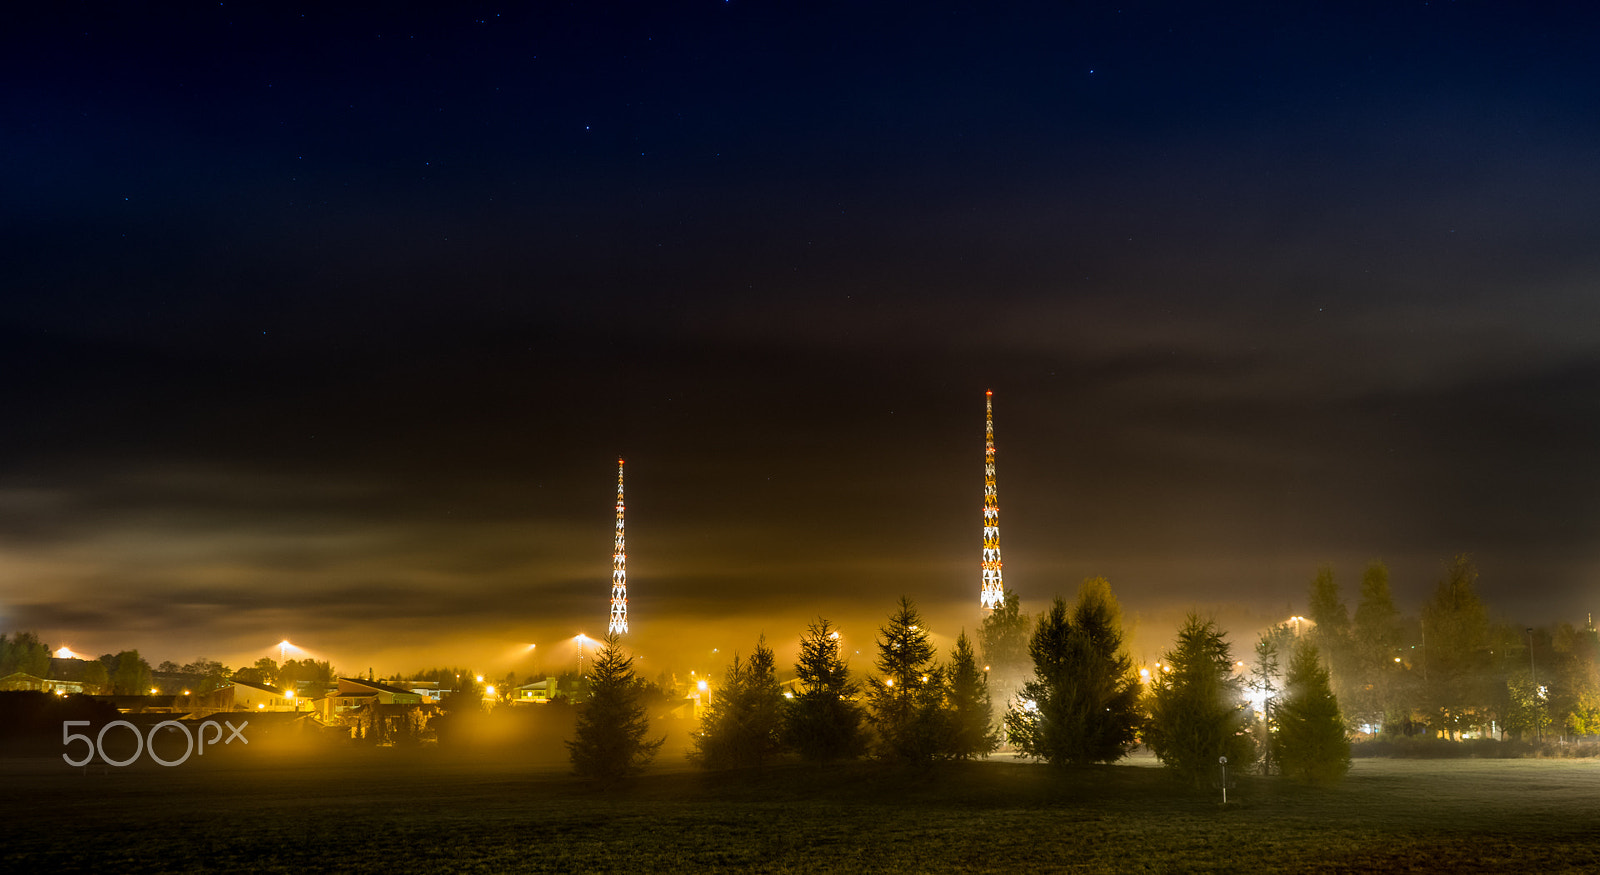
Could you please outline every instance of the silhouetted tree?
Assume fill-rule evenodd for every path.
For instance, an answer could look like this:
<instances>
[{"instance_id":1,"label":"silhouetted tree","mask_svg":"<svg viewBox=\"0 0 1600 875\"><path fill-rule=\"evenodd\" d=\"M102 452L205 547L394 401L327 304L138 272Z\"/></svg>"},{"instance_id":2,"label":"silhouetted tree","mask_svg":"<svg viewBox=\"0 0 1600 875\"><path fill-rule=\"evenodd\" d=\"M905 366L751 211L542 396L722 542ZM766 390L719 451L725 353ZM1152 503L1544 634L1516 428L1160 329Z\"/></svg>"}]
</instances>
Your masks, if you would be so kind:
<instances>
[{"instance_id":1,"label":"silhouetted tree","mask_svg":"<svg viewBox=\"0 0 1600 875\"><path fill-rule=\"evenodd\" d=\"M49 676L51 652L48 646L33 632L19 632L9 638L5 635L0 635L0 678L18 672L29 674L42 679Z\"/></svg>"},{"instance_id":2,"label":"silhouetted tree","mask_svg":"<svg viewBox=\"0 0 1600 875\"><path fill-rule=\"evenodd\" d=\"M261 657L252 666L244 667L235 671L232 676L234 680L257 684L273 686L278 683L280 669L276 661L269 657Z\"/></svg>"},{"instance_id":3,"label":"silhouetted tree","mask_svg":"<svg viewBox=\"0 0 1600 875\"><path fill-rule=\"evenodd\" d=\"M838 634L825 619L818 619L802 637L799 656L795 668L799 682L795 697L786 708L785 735L788 743L807 761L827 761L858 757L865 748L862 709L855 699L859 692L859 686L850 679L848 665L841 657Z\"/></svg>"},{"instance_id":4,"label":"silhouetted tree","mask_svg":"<svg viewBox=\"0 0 1600 875\"><path fill-rule=\"evenodd\" d=\"M1302 641L1296 648L1289 664L1286 681L1286 694L1277 710L1278 731L1275 736L1274 752L1284 775L1300 782L1323 785L1335 783L1344 777L1350 766L1350 746L1336 697L1331 688L1327 669L1322 665L1315 647Z\"/></svg>"},{"instance_id":5,"label":"silhouetted tree","mask_svg":"<svg viewBox=\"0 0 1600 875\"><path fill-rule=\"evenodd\" d=\"M469 671L458 679L451 678L454 688L440 697L440 706L447 714L464 714L482 712L484 705L484 685L477 680L478 675Z\"/></svg>"},{"instance_id":6,"label":"silhouetted tree","mask_svg":"<svg viewBox=\"0 0 1600 875\"><path fill-rule=\"evenodd\" d=\"M1030 675L1031 667L1029 648L1032 626L1029 615L1021 611L1019 598L1012 590L1004 589L1002 603L983 618L976 635L986 672L986 680L993 700L1000 704L1002 712L1009 706Z\"/></svg>"},{"instance_id":7,"label":"silhouetted tree","mask_svg":"<svg viewBox=\"0 0 1600 875\"><path fill-rule=\"evenodd\" d=\"M1332 566L1324 565L1312 581L1309 594L1308 615L1313 624L1306 637L1321 655L1329 672L1333 689L1346 701L1353 699L1353 691L1361 686L1354 664L1354 646L1351 623L1347 606L1340 592Z\"/></svg>"},{"instance_id":8,"label":"silhouetted tree","mask_svg":"<svg viewBox=\"0 0 1600 875\"><path fill-rule=\"evenodd\" d=\"M1225 634L1217 629L1215 622L1191 613L1181 628L1174 649L1164 655L1163 662L1172 669L1156 673L1152 678L1149 717L1143 737L1163 764L1199 787L1208 775L1217 774L1219 757L1227 757L1230 768L1242 770L1254 762L1254 744L1246 730L1241 680L1233 674L1234 665Z\"/></svg>"},{"instance_id":9,"label":"silhouetted tree","mask_svg":"<svg viewBox=\"0 0 1600 875\"><path fill-rule=\"evenodd\" d=\"M110 679L113 693L121 695L141 695L150 693L152 681L152 673L149 666L136 650L121 651L114 657L115 665L110 672Z\"/></svg>"},{"instance_id":10,"label":"silhouetted tree","mask_svg":"<svg viewBox=\"0 0 1600 875\"><path fill-rule=\"evenodd\" d=\"M989 754L998 747L999 738L993 727L992 705L983 672L978 668L971 644L963 631L959 636L952 651L948 674L947 690L949 714L948 753L954 759L969 759Z\"/></svg>"},{"instance_id":11,"label":"silhouetted tree","mask_svg":"<svg viewBox=\"0 0 1600 875\"><path fill-rule=\"evenodd\" d=\"M1381 562L1370 563L1363 576L1360 601L1355 614L1352 630L1355 673L1359 682L1347 692L1350 698L1340 700L1346 715L1357 723L1373 727L1394 726L1403 722L1405 715L1401 700L1403 677L1401 616L1393 601L1387 567Z\"/></svg>"},{"instance_id":12,"label":"silhouetted tree","mask_svg":"<svg viewBox=\"0 0 1600 875\"><path fill-rule=\"evenodd\" d=\"M1259 712L1253 715L1250 722L1261 758L1261 770L1263 774L1272 774L1278 769L1273 744L1278 725L1277 712L1285 682L1283 661L1295 645L1294 629L1288 624L1283 623L1262 632L1255 647L1255 660L1252 666L1249 687L1261 704Z\"/></svg>"},{"instance_id":13,"label":"silhouetted tree","mask_svg":"<svg viewBox=\"0 0 1600 875\"><path fill-rule=\"evenodd\" d=\"M1124 650L1120 608L1104 577L1084 580L1069 619L1065 600L1055 599L1049 612L1041 618L1030 645L1035 678L1024 685L1020 700L1007 709L1006 724L1012 741L1020 753L1057 764L1112 762L1125 755L1137 734L1139 690L1130 658Z\"/></svg>"},{"instance_id":14,"label":"silhouetted tree","mask_svg":"<svg viewBox=\"0 0 1600 875\"><path fill-rule=\"evenodd\" d=\"M1422 617L1424 640L1425 701L1432 724L1453 736L1465 729L1487 722L1488 705L1492 697L1492 685L1488 676L1488 649L1489 627L1486 609L1474 590L1478 572L1470 556L1462 554L1448 564L1431 600L1425 605Z\"/></svg>"},{"instance_id":15,"label":"silhouetted tree","mask_svg":"<svg viewBox=\"0 0 1600 875\"><path fill-rule=\"evenodd\" d=\"M698 765L708 768L760 767L781 751L784 701L776 676L774 655L762 636L748 660L742 663L737 653L721 685L716 691L702 717L699 733L695 736L689 758Z\"/></svg>"},{"instance_id":16,"label":"silhouetted tree","mask_svg":"<svg viewBox=\"0 0 1600 875\"><path fill-rule=\"evenodd\" d=\"M619 637L610 632L592 661L588 675L589 696L578 709L574 738L566 742L575 773L583 777L599 779L616 779L638 774L652 761L666 739L646 740L649 728L646 710L640 699L639 683L632 666L633 658L623 653Z\"/></svg>"},{"instance_id":17,"label":"silhouetted tree","mask_svg":"<svg viewBox=\"0 0 1600 875\"><path fill-rule=\"evenodd\" d=\"M869 719L876 732L875 751L881 758L922 763L946 754L948 746L949 719L944 707L945 693L944 673L934 660L934 648L912 601L903 596L898 610L880 630L876 665L879 675L868 682Z\"/></svg>"}]
</instances>

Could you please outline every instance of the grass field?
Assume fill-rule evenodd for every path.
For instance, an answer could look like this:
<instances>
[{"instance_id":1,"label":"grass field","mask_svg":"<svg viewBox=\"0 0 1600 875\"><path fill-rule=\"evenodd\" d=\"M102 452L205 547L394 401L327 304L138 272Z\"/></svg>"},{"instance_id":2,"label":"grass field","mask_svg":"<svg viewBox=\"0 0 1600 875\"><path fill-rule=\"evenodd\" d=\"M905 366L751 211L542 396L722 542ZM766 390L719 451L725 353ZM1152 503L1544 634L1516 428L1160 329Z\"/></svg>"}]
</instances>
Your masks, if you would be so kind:
<instances>
[{"instance_id":1,"label":"grass field","mask_svg":"<svg viewBox=\"0 0 1600 875\"><path fill-rule=\"evenodd\" d=\"M1600 762L1592 760L1358 760L1344 785L1327 791L1303 790L1275 779L1241 777L1224 807L1219 793L1187 791L1149 762L1066 771L1003 759L909 771L861 764L825 769L785 765L756 775L705 774L669 761L626 787L595 787L572 778L556 765L456 760L431 749L412 753L365 750L336 758L253 753L172 768L74 769L49 758L0 759L6 835L0 847L0 869L7 871L510 871L835 871L1332 872L1337 871L1600 872Z\"/></svg>"}]
</instances>

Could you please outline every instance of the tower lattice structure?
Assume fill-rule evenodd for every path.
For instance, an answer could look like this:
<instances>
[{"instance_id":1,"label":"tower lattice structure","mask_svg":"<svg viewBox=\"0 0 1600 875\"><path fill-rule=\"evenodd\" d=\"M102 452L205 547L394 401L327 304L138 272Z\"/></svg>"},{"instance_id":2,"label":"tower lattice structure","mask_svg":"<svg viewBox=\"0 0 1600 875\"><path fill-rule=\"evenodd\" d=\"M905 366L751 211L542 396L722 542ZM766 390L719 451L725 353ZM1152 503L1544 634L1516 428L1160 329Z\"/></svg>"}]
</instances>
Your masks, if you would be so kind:
<instances>
[{"instance_id":1,"label":"tower lattice structure","mask_svg":"<svg viewBox=\"0 0 1600 875\"><path fill-rule=\"evenodd\" d=\"M994 433L992 402L992 389L986 392L986 434L983 527L982 575L980 595L981 607L991 610L1000 607L1004 598L1001 554L999 542L998 505L996 479Z\"/></svg>"},{"instance_id":2,"label":"tower lattice structure","mask_svg":"<svg viewBox=\"0 0 1600 875\"><path fill-rule=\"evenodd\" d=\"M628 632L627 609L626 565L623 461L619 457L615 517L615 529L610 614L608 632L621 634Z\"/></svg>"}]
</instances>

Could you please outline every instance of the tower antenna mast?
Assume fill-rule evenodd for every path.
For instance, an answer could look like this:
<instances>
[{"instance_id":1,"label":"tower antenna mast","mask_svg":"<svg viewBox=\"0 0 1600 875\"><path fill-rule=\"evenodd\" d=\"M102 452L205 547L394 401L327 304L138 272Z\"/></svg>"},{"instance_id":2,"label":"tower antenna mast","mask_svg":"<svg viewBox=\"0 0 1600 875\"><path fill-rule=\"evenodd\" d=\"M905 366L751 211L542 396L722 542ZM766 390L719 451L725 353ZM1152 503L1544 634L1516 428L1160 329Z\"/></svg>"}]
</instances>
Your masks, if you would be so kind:
<instances>
[{"instance_id":1,"label":"tower antenna mast","mask_svg":"<svg viewBox=\"0 0 1600 875\"><path fill-rule=\"evenodd\" d=\"M1001 555L999 543L998 508L996 481L994 434L992 404L992 389L986 392L986 435L983 526L982 573L980 600L982 608L992 610L1001 606L1004 598Z\"/></svg>"},{"instance_id":2,"label":"tower antenna mast","mask_svg":"<svg viewBox=\"0 0 1600 875\"><path fill-rule=\"evenodd\" d=\"M628 632L627 611L626 562L626 553L624 527L624 500L623 459L619 458L615 515L615 529L610 611L608 632L621 634Z\"/></svg>"}]
</instances>

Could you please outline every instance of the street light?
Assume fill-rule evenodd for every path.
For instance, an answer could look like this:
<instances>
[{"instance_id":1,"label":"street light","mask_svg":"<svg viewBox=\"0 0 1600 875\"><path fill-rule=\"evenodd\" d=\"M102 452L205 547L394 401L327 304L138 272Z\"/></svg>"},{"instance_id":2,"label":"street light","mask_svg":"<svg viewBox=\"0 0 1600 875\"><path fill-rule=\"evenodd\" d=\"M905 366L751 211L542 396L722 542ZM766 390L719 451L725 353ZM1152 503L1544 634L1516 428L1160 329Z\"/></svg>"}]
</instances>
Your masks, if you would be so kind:
<instances>
[{"instance_id":1,"label":"street light","mask_svg":"<svg viewBox=\"0 0 1600 875\"><path fill-rule=\"evenodd\" d=\"M1534 688L1536 701L1538 699L1540 689L1537 683L1534 649L1534 630L1531 626L1527 630L1529 641L1530 673L1530 680ZM1536 731L1538 740L1542 743L1542 707L1539 707L1535 714Z\"/></svg>"}]
</instances>

